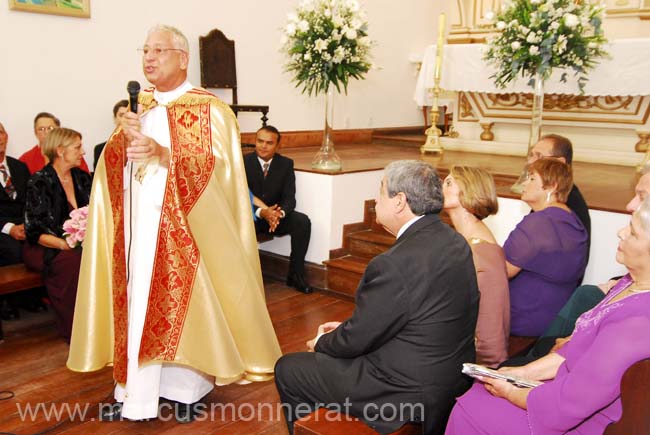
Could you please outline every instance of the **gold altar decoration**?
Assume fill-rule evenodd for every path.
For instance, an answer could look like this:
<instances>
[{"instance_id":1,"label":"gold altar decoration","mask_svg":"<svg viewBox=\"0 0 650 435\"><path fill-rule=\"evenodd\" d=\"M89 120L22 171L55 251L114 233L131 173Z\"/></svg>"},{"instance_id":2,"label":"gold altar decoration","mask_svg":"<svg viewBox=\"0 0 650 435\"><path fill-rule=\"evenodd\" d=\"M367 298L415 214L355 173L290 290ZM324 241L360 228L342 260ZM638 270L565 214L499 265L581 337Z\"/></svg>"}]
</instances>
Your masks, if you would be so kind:
<instances>
[{"instance_id":1,"label":"gold altar decoration","mask_svg":"<svg viewBox=\"0 0 650 435\"><path fill-rule=\"evenodd\" d=\"M430 115L431 119L431 125L426 131L426 140L425 144L421 146L420 151L423 154L429 152L442 154L444 150L439 139L443 132L437 126L439 118L439 96L441 91L440 86L443 46L445 30L445 13L439 15L439 34L436 49L436 59L434 73L433 103L431 107Z\"/></svg>"},{"instance_id":2,"label":"gold altar decoration","mask_svg":"<svg viewBox=\"0 0 650 435\"><path fill-rule=\"evenodd\" d=\"M483 131L482 131L480 135L480 139L483 141L493 141L494 139L494 134L491 130L494 124L493 122L486 122L484 123L480 123L480 125Z\"/></svg>"},{"instance_id":3,"label":"gold altar decoration","mask_svg":"<svg viewBox=\"0 0 650 435\"><path fill-rule=\"evenodd\" d=\"M639 136L640 140L636 143L635 147L635 151L640 152L645 152L644 158L636 167L636 172L641 172L645 167L650 166L650 131L637 131L637 135Z\"/></svg>"},{"instance_id":4,"label":"gold altar decoration","mask_svg":"<svg viewBox=\"0 0 650 435\"><path fill-rule=\"evenodd\" d=\"M560 121L586 123L600 123L619 126L644 125L650 118L650 98L642 96L597 96L558 94L545 94L544 103L545 121ZM528 93L510 93L506 94L467 92L459 92L459 121L470 122L476 121L480 118L484 122L500 120L510 123L529 123L534 94Z\"/></svg>"}]
</instances>

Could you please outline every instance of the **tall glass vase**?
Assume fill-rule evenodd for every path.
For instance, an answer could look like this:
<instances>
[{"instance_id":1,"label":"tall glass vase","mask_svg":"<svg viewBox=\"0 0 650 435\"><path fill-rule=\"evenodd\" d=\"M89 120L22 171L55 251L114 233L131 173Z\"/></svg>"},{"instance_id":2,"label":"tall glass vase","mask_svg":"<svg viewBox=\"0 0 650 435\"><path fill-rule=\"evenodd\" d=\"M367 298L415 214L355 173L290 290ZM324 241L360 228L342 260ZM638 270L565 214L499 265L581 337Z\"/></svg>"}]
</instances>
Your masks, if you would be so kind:
<instances>
[{"instance_id":1,"label":"tall glass vase","mask_svg":"<svg viewBox=\"0 0 650 435\"><path fill-rule=\"evenodd\" d=\"M526 157L527 158L532 148L539 140L541 133L544 98L544 82L542 78L539 74L536 74L534 80L534 85L532 109L532 114L528 147ZM526 163L516 183L511 186L511 191L515 193L521 193L523 190L523 184L528 176L527 167Z\"/></svg>"},{"instance_id":2,"label":"tall glass vase","mask_svg":"<svg viewBox=\"0 0 650 435\"><path fill-rule=\"evenodd\" d=\"M325 117L325 121L322 145L318 152L312 160L312 168L324 171L329 171L333 172L340 171L342 167L341 161L334 149L333 132L332 128L334 108L334 93L333 86L329 86L326 94Z\"/></svg>"}]
</instances>

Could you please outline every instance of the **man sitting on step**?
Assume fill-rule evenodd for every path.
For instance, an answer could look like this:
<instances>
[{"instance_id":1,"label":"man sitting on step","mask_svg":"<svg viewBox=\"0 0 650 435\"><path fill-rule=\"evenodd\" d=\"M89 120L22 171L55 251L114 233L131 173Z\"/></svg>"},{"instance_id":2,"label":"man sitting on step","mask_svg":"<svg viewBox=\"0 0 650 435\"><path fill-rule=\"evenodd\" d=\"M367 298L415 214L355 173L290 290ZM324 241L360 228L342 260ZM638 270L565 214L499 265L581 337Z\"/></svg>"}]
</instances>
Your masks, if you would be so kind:
<instances>
[{"instance_id":1,"label":"man sitting on step","mask_svg":"<svg viewBox=\"0 0 650 435\"><path fill-rule=\"evenodd\" d=\"M317 337L306 344L311 352L287 354L275 366L276 384L291 434L295 421L322 406L357 417L382 434L394 432L408 421L422 421L424 434L442 434L455 398L468 389L471 383L461 372L462 363L475 361L474 333L477 319L479 295L471 250L464 238L442 221L439 216L443 201L441 183L433 167L421 161L396 161L387 166L376 204L376 221L397 237L391 249L370 260L356 291L355 309L351 317L343 322L329 322L319 326Z\"/></svg>"},{"instance_id":2,"label":"man sitting on step","mask_svg":"<svg viewBox=\"0 0 650 435\"><path fill-rule=\"evenodd\" d=\"M257 217L255 224L257 233L265 233L269 232L279 235L289 234L291 238L291 250L287 285L291 286L304 293L311 293L312 289L306 282L304 271L304 262L309 243L311 231L311 223L308 216L295 210L296 203L295 196L295 177L293 160L277 153L281 135L275 127L268 125L257 130L255 153L250 153L244 157L244 162L249 189L254 195L254 210Z\"/></svg>"}]
</instances>

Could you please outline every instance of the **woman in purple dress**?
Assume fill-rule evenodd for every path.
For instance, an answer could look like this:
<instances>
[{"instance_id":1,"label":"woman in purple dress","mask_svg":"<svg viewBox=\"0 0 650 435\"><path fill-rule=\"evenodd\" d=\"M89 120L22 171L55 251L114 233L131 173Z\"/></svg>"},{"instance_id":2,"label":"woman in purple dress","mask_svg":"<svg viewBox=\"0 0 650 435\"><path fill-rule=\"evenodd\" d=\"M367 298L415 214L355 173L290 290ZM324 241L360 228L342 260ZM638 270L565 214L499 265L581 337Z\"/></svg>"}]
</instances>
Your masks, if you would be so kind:
<instances>
[{"instance_id":1,"label":"woman in purple dress","mask_svg":"<svg viewBox=\"0 0 650 435\"><path fill-rule=\"evenodd\" d=\"M447 435L490 434L602 434L608 425L619 420L622 414L620 387L622 376L631 365L650 356L650 341L647 336L650 329L650 198L647 198L633 216L629 225L618 232L620 240L615 259L629 270L629 274L620 279L599 304L579 318L570 341L559 350L523 367L500 369L508 374L545 382L536 388L518 388L503 380L483 379L484 384L477 382L454 406L446 431Z\"/></svg>"},{"instance_id":2,"label":"woman in purple dress","mask_svg":"<svg viewBox=\"0 0 650 435\"><path fill-rule=\"evenodd\" d=\"M587 263L588 243L589 236L580 220L565 204L573 183L570 167L559 160L549 159L538 159L529 166L529 177L525 184L521 199L529 205L534 212L524 217L508 237L504 245L508 276L510 280L511 334L523 336L540 336L567 301L574 290L579 284Z\"/></svg>"},{"instance_id":3,"label":"woman in purple dress","mask_svg":"<svg viewBox=\"0 0 650 435\"><path fill-rule=\"evenodd\" d=\"M443 183L444 209L450 217L455 229L466 239L472 250L480 295L480 302L475 337L477 362L490 367L496 367L507 358L510 314L508 279L506 275L504 251L497 243L492 233L483 221L487 216L498 213L498 203L494 181L491 175L483 169L464 166L453 166Z\"/></svg>"}]
</instances>

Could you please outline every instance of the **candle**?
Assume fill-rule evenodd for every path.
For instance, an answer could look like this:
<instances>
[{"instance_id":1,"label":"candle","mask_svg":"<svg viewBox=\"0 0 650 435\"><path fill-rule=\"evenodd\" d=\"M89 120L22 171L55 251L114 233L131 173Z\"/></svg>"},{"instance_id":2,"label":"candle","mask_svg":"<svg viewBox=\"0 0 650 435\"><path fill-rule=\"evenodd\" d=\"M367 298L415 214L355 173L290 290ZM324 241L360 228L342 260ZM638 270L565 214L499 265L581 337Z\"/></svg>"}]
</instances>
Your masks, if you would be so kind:
<instances>
[{"instance_id":1,"label":"candle","mask_svg":"<svg viewBox=\"0 0 650 435\"><path fill-rule=\"evenodd\" d=\"M441 13L439 17L439 32L436 49L436 56L434 74L434 80L439 81L441 76L442 56L443 47L445 30L445 14Z\"/></svg>"}]
</instances>

